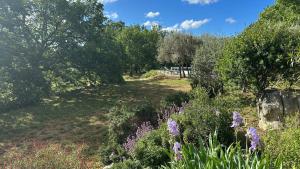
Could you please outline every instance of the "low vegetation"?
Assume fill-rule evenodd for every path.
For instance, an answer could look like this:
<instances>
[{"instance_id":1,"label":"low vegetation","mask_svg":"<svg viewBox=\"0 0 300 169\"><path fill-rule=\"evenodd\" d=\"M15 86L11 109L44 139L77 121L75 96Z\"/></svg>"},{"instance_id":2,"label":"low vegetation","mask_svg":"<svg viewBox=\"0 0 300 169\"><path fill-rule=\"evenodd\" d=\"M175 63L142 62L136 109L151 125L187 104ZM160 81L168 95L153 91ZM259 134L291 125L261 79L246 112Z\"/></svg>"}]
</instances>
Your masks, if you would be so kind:
<instances>
[{"instance_id":1,"label":"low vegetation","mask_svg":"<svg viewBox=\"0 0 300 169\"><path fill-rule=\"evenodd\" d=\"M156 25L150 29L137 25L128 26L122 22L115 22L105 17L102 1L96 0L81 1L59 0L1 0L0 6L0 168L11 168L50 169L54 168L69 169L102 168L106 166L117 169L163 168L168 169L218 169L222 168L257 169L300 168L300 162L300 124L299 116L292 116L287 118L282 129L274 131L261 131L257 126L258 118L256 104L268 88L299 88L300 66L300 35L299 28L300 4L298 0L278 0L264 11L256 22L234 37L223 37L208 35L197 36L176 31L168 33ZM159 70L176 66L179 68L178 75L167 76ZM184 69L191 67L192 71Z\"/></svg>"}]
</instances>

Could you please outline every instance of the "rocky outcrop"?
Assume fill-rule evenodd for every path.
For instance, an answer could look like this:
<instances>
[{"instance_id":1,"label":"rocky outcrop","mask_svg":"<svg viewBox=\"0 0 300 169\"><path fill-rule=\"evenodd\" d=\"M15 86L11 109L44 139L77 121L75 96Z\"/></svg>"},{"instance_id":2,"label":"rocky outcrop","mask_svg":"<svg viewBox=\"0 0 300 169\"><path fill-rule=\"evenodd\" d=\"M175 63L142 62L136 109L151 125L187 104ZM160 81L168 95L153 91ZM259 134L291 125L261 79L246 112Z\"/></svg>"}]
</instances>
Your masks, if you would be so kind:
<instances>
[{"instance_id":1,"label":"rocky outcrop","mask_svg":"<svg viewBox=\"0 0 300 169\"><path fill-rule=\"evenodd\" d=\"M260 120L259 123L259 127L265 130L268 129L278 129L282 127L284 118L285 117L294 113L300 112L300 91L294 90L279 91L277 90L269 90L267 91L266 91L263 97L258 101L257 106L258 111Z\"/></svg>"}]
</instances>

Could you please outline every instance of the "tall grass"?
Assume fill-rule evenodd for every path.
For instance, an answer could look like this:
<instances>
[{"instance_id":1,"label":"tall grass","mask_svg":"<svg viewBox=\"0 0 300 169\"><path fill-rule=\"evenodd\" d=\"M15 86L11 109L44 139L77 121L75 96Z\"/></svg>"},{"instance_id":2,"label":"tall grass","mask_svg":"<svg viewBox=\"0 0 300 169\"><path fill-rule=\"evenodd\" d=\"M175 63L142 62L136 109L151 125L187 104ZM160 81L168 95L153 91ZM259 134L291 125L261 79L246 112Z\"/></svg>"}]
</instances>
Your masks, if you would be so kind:
<instances>
[{"instance_id":1,"label":"tall grass","mask_svg":"<svg viewBox=\"0 0 300 169\"><path fill-rule=\"evenodd\" d=\"M57 144L53 144L35 143L32 148L31 152L23 152L15 151L17 152L12 151L4 157L4 160L0 164L0 168L9 169L89 169L96 168L96 164L89 164L86 160L82 158L81 153L85 146L76 146L65 148Z\"/></svg>"}]
</instances>

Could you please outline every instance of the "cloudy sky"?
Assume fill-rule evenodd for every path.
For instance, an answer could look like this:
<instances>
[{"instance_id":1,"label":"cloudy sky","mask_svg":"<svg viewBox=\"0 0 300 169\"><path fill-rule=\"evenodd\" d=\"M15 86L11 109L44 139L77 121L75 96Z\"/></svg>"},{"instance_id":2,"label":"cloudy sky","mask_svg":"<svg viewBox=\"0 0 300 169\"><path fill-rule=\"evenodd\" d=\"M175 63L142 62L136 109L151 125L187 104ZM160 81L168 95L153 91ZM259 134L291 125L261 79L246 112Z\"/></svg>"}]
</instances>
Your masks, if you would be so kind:
<instances>
[{"instance_id":1,"label":"cloudy sky","mask_svg":"<svg viewBox=\"0 0 300 169\"><path fill-rule=\"evenodd\" d=\"M104 3L105 15L115 21L123 21L128 25L137 24L144 25L150 28L153 25L159 24L166 30L176 30L193 33L197 35L205 33L210 33L225 36L237 34L250 24L256 21L260 13L267 7L273 4L275 0L99 0Z\"/></svg>"}]
</instances>

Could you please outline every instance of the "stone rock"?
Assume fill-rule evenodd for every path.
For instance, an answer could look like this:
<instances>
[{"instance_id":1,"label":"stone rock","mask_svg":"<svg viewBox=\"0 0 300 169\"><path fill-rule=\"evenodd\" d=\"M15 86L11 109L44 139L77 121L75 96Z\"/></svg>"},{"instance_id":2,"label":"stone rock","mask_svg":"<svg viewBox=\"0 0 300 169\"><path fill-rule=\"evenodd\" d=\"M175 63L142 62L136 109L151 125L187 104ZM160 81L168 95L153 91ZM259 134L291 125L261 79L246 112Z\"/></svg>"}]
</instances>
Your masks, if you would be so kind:
<instances>
[{"instance_id":1,"label":"stone rock","mask_svg":"<svg viewBox=\"0 0 300 169\"><path fill-rule=\"evenodd\" d=\"M268 90L262 98L258 101L257 106L258 111L260 120L259 123L259 127L264 130L271 129L278 129L282 127L283 125L283 121L286 116L299 112L300 112L300 91L288 91Z\"/></svg>"},{"instance_id":2,"label":"stone rock","mask_svg":"<svg viewBox=\"0 0 300 169\"><path fill-rule=\"evenodd\" d=\"M281 122L283 118L284 114L283 113L283 107L281 97L279 92L275 92L272 91L268 92L267 92L263 98L259 101L258 106L259 117L260 119L259 123L259 127L265 130L270 128L277 129L281 127L282 126Z\"/></svg>"},{"instance_id":3,"label":"stone rock","mask_svg":"<svg viewBox=\"0 0 300 169\"><path fill-rule=\"evenodd\" d=\"M283 104L284 112L284 116L290 115L291 113L295 113L299 111L298 101L297 94L296 92L288 91L283 91L285 92L281 92L281 95Z\"/></svg>"}]
</instances>

